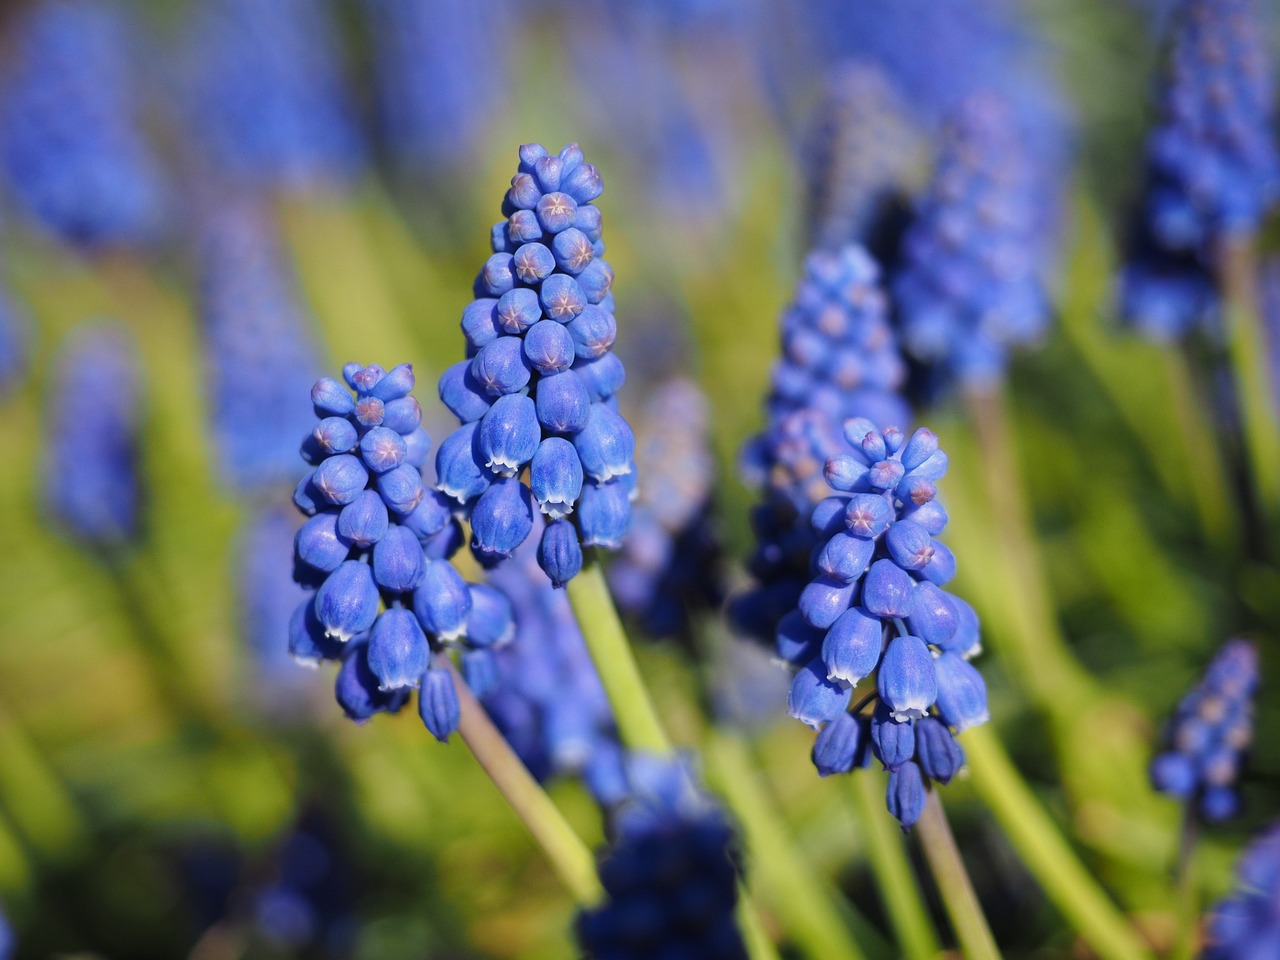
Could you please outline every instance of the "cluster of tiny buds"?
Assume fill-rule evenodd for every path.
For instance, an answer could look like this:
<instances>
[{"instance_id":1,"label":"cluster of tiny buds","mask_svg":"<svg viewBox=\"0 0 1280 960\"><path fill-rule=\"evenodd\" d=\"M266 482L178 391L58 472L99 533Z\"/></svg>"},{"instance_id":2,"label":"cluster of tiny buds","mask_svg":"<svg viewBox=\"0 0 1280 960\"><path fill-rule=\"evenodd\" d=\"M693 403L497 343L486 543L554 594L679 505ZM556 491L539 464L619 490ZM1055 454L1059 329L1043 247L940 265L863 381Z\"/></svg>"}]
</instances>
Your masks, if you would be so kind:
<instances>
[{"instance_id":1,"label":"cluster of tiny buds","mask_svg":"<svg viewBox=\"0 0 1280 960\"><path fill-rule=\"evenodd\" d=\"M970 605L941 589L955 574L955 556L938 540L948 516L936 499L938 481L949 463L933 432L921 427L909 437L895 427L880 431L866 419L852 419L843 428L852 451L828 459L823 473L836 494L816 504L810 521L819 538L811 563L814 575L799 597L798 608L779 622L776 641L778 655L798 668L789 697L789 714L820 731L812 756L820 774L847 772L875 757L890 771L888 807L906 827L923 812L925 777L946 784L963 763L963 753L951 734L988 720L985 683L968 661L980 651L978 620ZM874 673L876 690L849 711L853 688ZM879 701L868 716L862 708Z\"/></svg>"},{"instance_id":2,"label":"cluster of tiny buds","mask_svg":"<svg viewBox=\"0 0 1280 960\"><path fill-rule=\"evenodd\" d=\"M294 502L308 518L295 539L295 578L316 591L295 611L289 645L298 660L343 659L336 686L339 703L353 719L362 720L377 712L398 710L412 688L419 688L420 715L430 731L443 741L458 724L459 706L445 648L461 646L464 675L479 696L497 681L497 663L491 650L514 634L513 614L505 596L485 586L467 584L448 560L462 540L447 499L423 486L421 470L431 442L420 425L421 409L410 393L415 381L408 363L387 371L375 365L348 364L342 373L352 392L333 379L322 379L312 388L312 402L320 421L302 446L303 457L314 466L295 489Z\"/></svg>"},{"instance_id":3,"label":"cluster of tiny buds","mask_svg":"<svg viewBox=\"0 0 1280 960\"><path fill-rule=\"evenodd\" d=\"M617 336L612 294L613 270L603 258L600 211L592 202L603 190L602 178L574 143L553 156L537 143L520 147L520 165L503 202L504 219L492 229L492 254L474 283L476 299L465 308L461 323L468 355L441 375L438 394L461 425L441 443L436 462L439 489L458 503L470 518L473 554L488 567L510 557L533 530L533 503L547 517L538 560L555 585L563 584L577 574L583 563L582 545L617 548L629 527L635 439L614 398L626 375L611 348Z\"/></svg>"},{"instance_id":4,"label":"cluster of tiny buds","mask_svg":"<svg viewBox=\"0 0 1280 960\"><path fill-rule=\"evenodd\" d=\"M1159 791L1196 805L1207 821L1225 820L1237 812L1240 800L1236 784L1245 753L1253 738L1253 698L1258 680L1258 657L1256 648L1248 640L1237 638L1228 641L1210 664L1202 681L1182 699L1168 729L1168 747L1152 761L1150 773L1154 785Z\"/></svg>"}]
</instances>

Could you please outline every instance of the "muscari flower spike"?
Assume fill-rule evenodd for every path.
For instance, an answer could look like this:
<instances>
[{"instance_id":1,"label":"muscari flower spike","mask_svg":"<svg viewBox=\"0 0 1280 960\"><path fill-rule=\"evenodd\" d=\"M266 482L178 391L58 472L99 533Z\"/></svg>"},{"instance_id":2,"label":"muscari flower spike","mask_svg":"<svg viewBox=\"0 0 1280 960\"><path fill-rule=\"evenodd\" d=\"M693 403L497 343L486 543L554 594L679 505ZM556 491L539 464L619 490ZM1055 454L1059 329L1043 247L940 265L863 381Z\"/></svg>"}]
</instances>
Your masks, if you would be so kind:
<instances>
[{"instance_id":1,"label":"muscari flower spike","mask_svg":"<svg viewBox=\"0 0 1280 960\"><path fill-rule=\"evenodd\" d=\"M192 139L201 145L207 162L217 174L255 185L305 188L350 178L363 160L364 149L342 72L338 42L330 18L333 9L327 0L199 0L192 18L189 88Z\"/></svg>"},{"instance_id":2,"label":"muscari flower spike","mask_svg":"<svg viewBox=\"0 0 1280 960\"><path fill-rule=\"evenodd\" d=\"M440 398L462 423L439 447L436 463L438 487L471 521L473 554L486 567L510 557L533 529L534 504L548 518L538 560L557 586L577 575L582 563L582 546L619 547L630 522L635 437L613 398L625 378L622 364L611 351L616 335L611 288L614 273L603 257L600 211L592 202L604 190L600 176L574 143L552 156L538 143L520 147L520 165L502 206L507 219L494 225L491 236L493 251L475 282L476 299L465 309L461 323L467 343L467 358L449 368L439 380Z\"/></svg>"},{"instance_id":3,"label":"muscari flower spike","mask_svg":"<svg viewBox=\"0 0 1280 960\"><path fill-rule=\"evenodd\" d=\"M1258 658L1256 648L1247 640L1236 638L1228 641L1210 664L1199 684L1181 700L1167 731L1168 748L1153 760L1150 772L1153 784L1159 791L1194 805L1207 821L1220 821L1235 815L1240 805L1236 784L1245 753L1253 737L1253 698L1258 682Z\"/></svg>"},{"instance_id":4,"label":"muscari flower spike","mask_svg":"<svg viewBox=\"0 0 1280 960\"><path fill-rule=\"evenodd\" d=\"M884 72L870 62L852 60L843 62L831 72L813 138L807 152L808 216L812 246L835 250L854 242L876 246L877 237L915 189L923 151L922 136L913 125L906 105Z\"/></svg>"},{"instance_id":5,"label":"muscari flower spike","mask_svg":"<svg viewBox=\"0 0 1280 960\"><path fill-rule=\"evenodd\" d=\"M918 202L915 219L902 240L901 262L892 284L897 319L904 350L927 370L926 393L943 391L956 382L965 386L986 384L1003 377L1009 347L1029 342L1043 334L1051 315L1040 275L1042 246L1037 239L1037 213L1042 205L1028 154L1009 106L999 97L978 94L961 102L943 132L941 151L931 187Z\"/></svg>"},{"instance_id":6,"label":"muscari flower spike","mask_svg":"<svg viewBox=\"0 0 1280 960\"><path fill-rule=\"evenodd\" d=\"M0 909L0 960L10 960L16 948L16 937L13 929L3 911Z\"/></svg>"},{"instance_id":7,"label":"muscari flower spike","mask_svg":"<svg viewBox=\"0 0 1280 960\"><path fill-rule=\"evenodd\" d=\"M75 536L98 548L120 547L137 536L141 495L139 473L140 376L136 345L126 330L109 322L98 322L75 329L63 343L50 393L51 411L44 474L44 492L49 512Z\"/></svg>"},{"instance_id":8,"label":"muscari flower spike","mask_svg":"<svg viewBox=\"0 0 1280 960\"><path fill-rule=\"evenodd\" d=\"M850 419L843 430L853 452L832 457L825 464L825 479L838 492L816 505L809 519L820 540L811 560L812 577L801 593L796 609L780 621L776 637L777 655L798 668L789 694L788 713L819 731L812 758L821 775L848 772L875 757L889 770L888 808L906 828L922 814L928 780L947 783L963 765L963 753L952 735L988 720L985 683L968 661L980 651L978 619L969 604L941 589L955 574L955 556L938 539L949 517L936 499L936 485L949 464L933 433L921 427L909 437L893 427L881 431L866 419ZM849 711L855 686L874 675L876 689Z\"/></svg>"},{"instance_id":9,"label":"muscari flower spike","mask_svg":"<svg viewBox=\"0 0 1280 960\"><path fill-rule=\"evenodd\" d=\"M1145 191L1131 236L1129 256L1119 279L1119 308L1122 317L1144 335L1160 343L1178 339L1194 330L1215 327L1222 309L1212 267L1215 243L1228 234L1253 231L1280 194L1280 159L1275 146L1275 96L1262 21L1252 0L1187 0L1174 30L1167 80L1160 102L1161 121L1148 137Z\"/></svg>"},{"instance_id":10,"label":"muscari flower spike","mask_svg":"<svg viewBox=\"0 0 1280 960\"><path fill-rule=\"evenodd\" d=\"M656 637L678 634L686 626L690 609L716 608L721 600L721 583L717 567L718 545L711 524L711 500L716 468L710 445L709 403L699 387L687 378L674 378L657 386L648 399L637 422L637 461L648 479L635 500L631 527L617 556L611 561L606 576L618 608L635 616L644 632Z\"/></svg>"},{"instance_id":11,"label":"muscari flower spike","mask_svg":"<svg viewBox=\"0 0 1280 960\"><path fill-rule=\"evenodd\" d=\"M614 813L615 835L599 864L600 878L608 897L603 904L579 914L577 925L579 943L591 960L623 960L653 957L697 957L706 960L745 960L747 953L734 916L737 899L734 832L722 811L697 786L683 761L634 754L627 757L628 800Z\"/></svg>"},{"instance_id":12,"label":"muscari flower spike","mask_svg":"<svg viewBox=\"0 0 1280 960\"><path fill-rule=\"evenodd\" d=\"M1274 824L1246 849L1237 866L1237 886L1235 891L1217 904L1208 917L1205 945L1200 955L1200 960L1267 960L1280 955L1280 824Z\"/></svg>"},{"instance_id":13,"label":"muscari flower spike","mask_svg":"<svg viewBox=\"0 0 1280 960\"><path fill-rule=\"evenodd\" d=\"M1265 25L1253 0L1187 0L1174 31L1167 82L1161 96L1161 121L1147 141L1148 178L1145 213L1153 234L1165 250L1194 250L1225 234L1253 230L1280 193L1280 158L1275 141L1276 102L1273 71L1268 55Z\"/></svg>"},{"instance_id":14,"label":"muscari flower spike","mask_svg":"<svg viewBox=\"0 0 1280 960\"><path fill-rule=\"evenodd\" d=\"M14 23L13 56L5 71L3 92L0 96L0 129L4 129L0 155L13 195L31 217L64 242L88 250L141 243L153 237L161 221L164 191L159 167L139 129L128 27L110 5L90 0L35 4Z\"/></svg>"},{"instance_id":15,"label":"muscari flower spike","mask_svg":"<svg viewBox=\"0 0 1280 960\"><path fill-rule=\"evenodd\" d=\"M538 563L538 535L544 520L536 516L534 534L516 550L511 561L489 571L487 590L499 595L493 601L505 601L514 612L513 636L487 656L495 669L488 689L481 691L469 674L468 683L481 697L487 711L532 774L540 780L571 774L580 776L595 799L606 808L614 805L627 794L622 758L612 710L564 590L556 590ZM470 668L485 670L487 664L477 663ZM464 658L464 674L469 666Z\"/></svg>"},{"instance_id":16,"label":"muscari flower spike","mask_svg":"<svg viewBox=\"0 0 1280 960\"><path fill-rule=\"evenodd\" d=\"M297 486L293 501L308 518L295 539L295 577L315 592L296 609L290 629L290 651L301 662L342 659L335 687L338 702L352 719L364 721L377 712L400 710L414 688L419 689L419 713L428 730L443 742L459 724L459 705L451 671L443 658L449 649L460 648L464 662L471 651L497 643L512 615L509 604L489 603L473 621L478 587L466 583L448 561L460 543L460 531L443 496L424 487L421 471L431 442L420 425L422 408L410 393L415 381L411 366L405 363L390 370L350 362L342 371L348 387L328 378L316 382L310 396L319 422L302 446L303 457L314 467Z\"/></svg>"},{"instance_id":17,"label":"muscari flower spike","mask_svg":"<svg viewBox=\"0 0 1280 960\"><path fill-rule=\"evenodd\" d=\"M260 489L290 479L296 472L295 442L310 427L313 415L305 396L320 366L309 323L265 213L249 203L234 203L212 215L204 228L200 250L200 312L206 342L207 376L213 429L223 475L240 490Z\"/></svg>"},{"instance_id":18,"label":"muscari flower spike","mask_svg":"<svg viewBox=\"0 0 1280 960\"><path fill-rule=\"evenodd\" d=\"M734 598L731 609L735 623L747 632L770 640L779 618L794 607L809 574L809 555L817 540L807 521L812 506L833 492L823 475L823 465L829 456L851 451L839 428L847 417L865 417L881 427L906 425L910 420L910 411L897 392L907 377L887 315L887 302L876 263L861 247L850 245L837 252L818 251L809 255L793 303L782 317L782 356L774 366L767 406L768 428L748 444L742 459L748 482L764 491L764 498L751 515L758 546L748 565L756 583L749 591Z\"/></svg>"},{"instance_id":19,"label":"muscari flower spike","mask_svg":"<svg viewBox=\"0 0 1280 960\"><path fill-rule=\"evenodd\" d=\"M393 153L405 165L427 169L461 163L478 148L487 120L500 106L506 85L505 68L510 63L509 50L494 48L516 34L512 19L518 16L516 5L497 0L363 0L377 54L374 63L381 128Z\"/></svg>"}]
</instances>

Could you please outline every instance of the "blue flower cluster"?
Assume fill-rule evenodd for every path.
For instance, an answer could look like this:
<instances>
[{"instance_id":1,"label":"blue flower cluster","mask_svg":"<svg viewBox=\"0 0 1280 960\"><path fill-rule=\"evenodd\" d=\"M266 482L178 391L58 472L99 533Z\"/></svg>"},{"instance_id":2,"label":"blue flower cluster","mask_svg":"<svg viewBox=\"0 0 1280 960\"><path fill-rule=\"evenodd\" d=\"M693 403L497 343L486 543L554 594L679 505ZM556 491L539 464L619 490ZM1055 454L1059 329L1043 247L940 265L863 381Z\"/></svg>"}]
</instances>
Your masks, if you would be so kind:
<instances>
[{"instance_id":1,"label":"blue flower cluster","mask_svg":"<svg viewBox=\"0 0 1280 960\"><path fill-rule=\"evenodd\" d=\"M360 927L355 908L360 881L357 864L343 841L340 820L314 805L303 812L294 826L260 857L249 858L225 840L205 840L180 851L177 867L185 889L184 901L199 931L217 926L253 940L255 952L328 957L350 956Z\"/></svg>"},{"instance_id":2,"label":"blue flower cluster","mask_svg":"<svg viewBox=\"0 0 1280 960\"><path fill-rule=\"evenodd\" d=\"M615 837L599 866L600 878L608 897L604 904L579 914L577 929L580 943L590 960L625 960L659 957L696 957L702 960L745 960L747 952L734 918L737 895L733 831L721 810L697 788L682 762L632 754L627 762L630 799L615 813Z\"/></svg>"},{"instance_id":3,"label":"blue flower cluster","mask_svg":"<svg viewBox=\"0 0 1280 960\"><path fill-rule=\"evenodd\" d=\"M1125 320L1154 341L1169 341L1216 323L1221 308L1213 272L1214 243L1225 235L1253 230L1280 194L1280 157L1275 144L1275 94L1264 25L1252 0L1189 0L1181 7L1174 33L1167 83L1162 94L1160 124L1148 135L1145 191L1127 262L1120 279L1120 311Z\"/></svg>"},{"instance_id":4,"label":"blue flower cluster","mask_svg":"<svg viewBox=\"0 0 1280 960\"><path fill-rule=\"evenodd\" d=\"M303 457L315 467L298 484L293 501L308 518L295 539L295 577L316 592L296 609L290 627L290 651L303 662L342 658L335 689L339 703L352 719L364 721L377 712L400 710L413 688L419 689L419 713L428 730L443 742L459 724L459 705L451 671L443 655L448 646L460 646L469 651L495 645L508 636L512 611L503 599L465 582L448 560L461 540L446 499L424 488L421 472L431 442L421 426L421 407L410 393L415 381L411 366L405 363L390 370L350 362L342 371L348 387L328 378L316 382L310 394L319 422L302 446Z\"/></svg>"},{"instance_id":5,"label":"blue flower cluster","mask_svg":"<svg viewBox=\"0 0 1280 960\"><path fill-rule=\"evenodd\" d=\"M514 637L497 651L496 680L482 700L490 716L533 775L542 781L563 774L579 774L595 799L605 808L617 803L627 793L621 753L612 710L565 592L555 589L537 563L537 536L544 521L536 517L534 535L515 551L512 561L489 571L488 584L506 598L514 612Z\"/></svg>"},{"instance_id":6,"label":"blue flower cluster","mask_svg":"<svg viewBox=\"0 0 1280 960\"><path fill-rule=\"evenodd\" d=\"M868 420L852 419L843 428L853 452L829 458L824 469L827 481L839 493L818 503L810 520L821 540L812 560L813 577L800 595L798 607L780 622L776 638L778 656L799 668L789 694L788 713L820 731L812 756L821 775L847 772L867 761L868 750L889 770L888 807L904 826L911 826L923 811L926 778L946 784L963 764L963 753L952 735L989 719L984 679L968 661L980 651L978 617L967 603L941 589L955 574L955 556L937 539L949 517L936 499L936 484L949 464L933 433L921 427L909 437L893 427L880 431ZM855 685L874 674L877 688L850 712L849 707ZM864 716L860 710L874 701L874 711Z\"/></svg>"},{"instance_id":7,"label":"blue flower cluster","mask_svg":"<svg viewBox=\"0 0 1280 960\"><path fill-rule=\"evenodd\" d=\"M139 473L140 374L135 342L124 329L112 323L98 322L77 328L64 340L49 393L51 408L43 485L48 511L74 535L93 545L106 548L120 546L137 536L141 495Z\"/></svg>"},{"instance_id":8,"label":"blue flower cluster","mask_svg":"<svg viewBox=\"0 0 1280 960\"><path fill-rule=\"evenodd\" d=\"M1201 814L1210 821L1226 820L1238 811L1239 797L1236 785L1243 756L1253 737L1253 697L1258 681L1258 653L1249 641L1237 638L1228 641L1210 664L1201 682L1183 698L1169 726L1167 741L1170 747L1155 758L1151 766L1152 783L1159 791L1197 805Z\"/></svg>"},{"instance_id":9,"label":"blue flower cluster","mask_svg":"<svg viewBox=\"0 0 1280 960\"><path fill-rule=\"evenodd\" d=\"M191 135L202 147L212 172L260 185L305 188L351 176L363 160L364 148L345 87L337 40L328 17L332 12L329 0L199 0L190 25L190 64Z\"/></svg>"},{"instance_id":10,"label":"blue flower cluster","mask_svg":"<svg viewBox=\"0 0 1280 960\"><path fill-rule=\"evenodd\" d=\"M16 938L13 929L3 911L0 909L0 960L10 960L16 948Z\"/></svg>"},{"instance_id":11,"label":"blue flower cluster","mask_svg":"<svg viewBox=\"0 0 1280 960\"><path fill-rule=\"evenodd\" d=\"M250 893L248 906L255 931L274 946L291 951L317 950L320 955L345 955L353 949L356 930L354 910L357 884L351 874L352 864L342 849L332 823L311 812L283 840L272 855L272 879L268 882L259 882Z\"/></svg>"},{"instance_id":12,"label":"blue flower cluster","mask_svg":"<svg viewBox=\"0 0 1280 960\"><path fill-rule=\"evenodd\" d=\"M916 171L922 166L924 145L919 131L913 125L906 105L882 69L869 62L851 59L840 64L828 77L826 94L808 155L808 219L811 245L834 250L855 242L874 246L876 238L913 189Z\"/></svg>"},{"instance_id":13,"label":"blue flower cluster","mask_svg":"<svg viewBox=\"0 0 1280 960\"><path fill-rule=\"evenodd\" d=\"M708 400L694 381L676 377L657 386L647 400L638 423L637 461L647 480L638 490L629 532L618 555L611 562L606 575L617 606L636 617L643 630L655 638L677 634L686 627L690 610L716 608L721 598L721 585L717 569L718 545L711 526L711 499L716 469L710 445Z\"/></svg>"},{"instance_id":14,"label":"blue flower cluster","mask_svg":"<svg viewBox=\"0 0 1280 960\"><path fill-rule=\"evenodd\" d=\"M1145 214L1157 243L1169 250L1205 249L1220 234L1253 230L1280 193L1280 159L1275 140L1275 84L1268 54L1267 30L1253 0L1187 0L1174 33L1167 84L1163 91L1160 124L1150 135L1147 147L1148 179Z\"/></svg>"},{"instance_id":15,"label":"blue flower cluster","mask_svg":"<svg viewBox=\"0 0 1280 960\"><path fill-rule=\"evenodd\" d=\"M625 378L622 364L611 351L616 335L612 293L613 271L603 257L600 210L592 202L603 190L602 178L574 143L552 156L538 143L520 147L520 165L502 206L506 219L493 226L491 255L476 280L474 299L461 319L468 356L440 377L439 397L463 424L440 444L436 461L438 487L470 516L473 555L486 567L508 558L533 530L534 503L549 519L542 536L538 561L556 585L565 583L581 570L583 545L617 548L626 534L632 508L634 436L613 398Z\"/></svg>"},{"instance_id":16,"label":"blue flower cluster","mask_svg":"<svg viewBox=\"0 0 1280 960\"><path fill-rule=\"evenodd\" d=\"M258 489L290 479L296 471L295 441L308 431L313 417L305 395L318 374L319 362L308 322L265 212L251 204L238 202L212 215L203 232L200 250L200 312L207 344L209 404L222 474L240 490Z\"/></svg>"},{"instance_id":17,"label":"blue flower cluster","mask_svg":"<svg viewBox=\"0 0 1280 960\"><path fill-rule=\"evenodd\" d=\"M0 99L0 156L14 196L35 220L64 242L92 250L115 245L139 243L152 238L161 221L164 191L159 170L136 122L136 105L127 28L112 6L92 0L34 4L14 24L13 63Z\"/></svg>"},{"instance_id":18,"label":"blue flower cluster","mask_svg":"<svg viewBox=\"0 0 1280 960\"><path fill-rule=\"evenodd\" d=\"M519 27L519 6L497 0L364 0L376 55L374 61L379 111L386 140L399 160L429 172L443 164L456 166L467 161L475 152L486 125L503 101L509 52L500 46L514 37Z\"/></svg>"},{"instance_id":19,"label":"blue flower cluster","mask_svg":"<svg viewBox=\"0 0 1280 960\"><path fill-rule=\"evenodd\" d=\"M839 427L847 417L864 417L881 427L902 427L910 422L910 411L897 392L907 373L886 315L888 307L875 261L860 247L850 245L837 252L819 251L808 256L794 301L782 317L782 358L775 364L767 407L769 427L746 446L742 463L749 483L766 491L764 500L751 515L758 546L748 565L757 585L733 600L732 616L740 628L769 640L780 617L794 607L809 575L809 555L817 540L807 521L813 505L832 493L822 471L828 457L850 451Z\"/></svg>"},{"instance_id":20,"label":"blue flower cluster","mask_svg":"<svg viewBox=\"0 0 1280 960\"><path fill-rule=\"evenodd\" d=\"M1199 960L1268 960L1280 955L1280 824L1274 824L1248 847L1237 866L1237 890L1218 903L1209 918L1206 941Z\"/></svg>"},{"instance_id":21,"label":"blue flower cluster","mask_svg":"<svg viewBox=\"0 0 1280 960\"><path fill-rule=\"evenodd\" d=\"M961 103L945 128L932 185L919 202L915 218L903 240L902 261L892 285L903 349L929 370L928 391L944 390L958 380L962 385L987 383L1003 376L1009 346L1031 341L1044 331L1051 313L1039 274L1041 246L1037 238L1038 197L1028 155L1007 103L991 95L974 95Z\"/></svg>"}]
</instances>

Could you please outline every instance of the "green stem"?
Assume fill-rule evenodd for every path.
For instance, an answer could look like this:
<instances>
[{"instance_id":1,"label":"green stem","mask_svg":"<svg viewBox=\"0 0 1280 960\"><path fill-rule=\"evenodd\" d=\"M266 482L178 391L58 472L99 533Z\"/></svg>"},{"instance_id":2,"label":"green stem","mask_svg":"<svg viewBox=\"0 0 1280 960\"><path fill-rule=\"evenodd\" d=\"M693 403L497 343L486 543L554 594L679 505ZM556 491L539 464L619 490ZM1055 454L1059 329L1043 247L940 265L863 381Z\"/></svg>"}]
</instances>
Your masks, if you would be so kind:
<instances>
[{"instance_id":1,"label":"green stem","mask_svg":"<svg viewBox=\"0 0 1280 960\"><path fill-rule=\"evenodd\" d=\"M743 882L739 881L738 887L739 897L736 913L748 955L751 960L782 960L776 946L766 930Z\"/></svg>"},{"instance_id":2,"label":"green stem","mask_svg":"<svg viewBox=\"0 0 1280 960\"><path fill-rule=\"evenodd\" d=\"M867 853L881 893L882 902L896 937L902 955L912 960L933 960L942 950L902 842L900 829L891 821L884 804L883 779L872 775L870 771L856 771L848 777L850 792L861 825Z\"/></svg>"},{"instance_id":3,"label":"green stem","mask_svg":"<svg viewBox=\"0 0 1280 960\"><path fill-rule=\"evenodd\" d=\"M864 960L865 955L857 943L875 938L875 930L862 916L856 916L857 940L850 932L842 918L834 891L799 857L762 784L743 738L725 731L712 730L703 743L709 774L743 829L746 845L753 855L748 867L751 876L765 887L768 901L805 955L817 960Z\"/></svg>"},{"instance_id":4,"label":"green stem","mask_svg":"<svg viewBox=\"0 0 1280 960\"><path fill-rule=\"evenodd\" d=\"M628 749L667 755L672 752L672 746L646 688L594 551L587 549L582 571L565 586L568 598L613 710L621 740ZM765 933L749 894L740 883L739 915L750 958L754 960L777 960L776 949Z\"/></svg>"},{"instance_id":5,"label":"green stem","mask_svg":"<svg viewBox=\"0 0 1280 960\"><path fill-rule=\"evenodd\" d=\"M978 442L986 496L1001 548L999 554L1009 570L1004 582L1018 585L1010 600L1019 623L1007 636L1019 675L1025 678L1038 703L1052 711L1059 704L1074 702L1093 687L1090 679L1071 652L1053 614L1053 606L1043 564L1032 533L1031 511L1024 494L1025 487L1013 448L1012 431L1002 393L997 390L969 390L964 396Z\"/></svg>"},{"instance_id":6,"label":"green stem","mask_svg":"<svg viewBox=\"0 0 1280 960\"><path fill-rule=\"evenodd\" d=\"M671 745L645 686L614 605L600 565L593 552L589 549L581 572L566 585L566 592L612 707L622 741L628 748L662 754L671 753Z\"/></svg>"},{"instance_id":7,"label":"green stem","mask_svg":"<svg viewBox=\"0 0 1280 960\"><path fill-rule=\"evenodd\" d=\"M1049 898L1102 960L1145 960L1149 955L1110 898L1102 890L1063 837L1058 828L1019 773L988 724L966 731L963 742L974 788L995 817L1032 875L1039 881Z\"/></svg>"},{"instance_id":8,"label":"green stem","mask_svg":"<svg viewBox=\"0 0 1280 960\"><path fill-rule=\"evenodd\" d=\"M937 885L964 957L968 960L1000 960L1000 953L952 834L936 788L929 789L924 810L916 826L921 845Z\"/></svg>"},{"instance_id":9,"label":"green stem","mask_svg":"<svg viewBox=\"0 0 1280 960\"><path fill-rule=\"evenodd\" d=\"M440 665L447 664L452 674L460 705L459 733L482 768L543 850L560 879L579 905L590 906L602 898L603 892L591 852L499 732L447 657L439 657Z\"/></svg>"},{"instance_id":10,"label":"green stem","mask_svg":"<svg viewBox=\"0 0 1280 960\"><path fill-rule=\"evenodd\" d=\"M1119 339L1098 320L1112 310L1116 255L1105 220L1084 191L1077 191L1071 245L1061 303L1062 331L1094 377L1171 496L1196 510L1206 542L1228 554L1240 534L1221 457L1216 456L1219 444L1189 386L1184 352L1170 347L1159 347L1135 337ZM1161 364L1164 358L1165 389L1153 388L1149 381L1131 376L1133 369L1156 370Z\"/></svg>"},{"instance_id":11,"label":"green stem","mask_svg":"<svg viewBox=\"0 0 1280 960\"><path fill-rule=\"evenodd\" d=\"M1280 431L1266 371L1267 355L1258 309L1256 255L1253 237L1245 235L1225 237L1216 251L1219 281L1225 300L1229 351L1255 495L1267 519L1270 534L1280 512Z\"/></svg>"},{"instance_id":12,"label":"green stem","mask_svg":"<svg viewBox=\"0 0 1280 960\"><path fill-rule=\"evenodd\" d=\"M1170 349L1162 351L1172 407L1179 429L1172 431L1173 436L1160 431L1144 431L1158 443L1172 442L1181 445L1184 476L1194 479L1190 484L1193 499L1207 541L1225 554L1232 552L1239 539L1238 516L1230 507L1232 500L1224 467L1226 460L1217 454L1220 448L1218 438L1207 423L1192 380L1185 351Z\"/></svg>"}]
</instances>

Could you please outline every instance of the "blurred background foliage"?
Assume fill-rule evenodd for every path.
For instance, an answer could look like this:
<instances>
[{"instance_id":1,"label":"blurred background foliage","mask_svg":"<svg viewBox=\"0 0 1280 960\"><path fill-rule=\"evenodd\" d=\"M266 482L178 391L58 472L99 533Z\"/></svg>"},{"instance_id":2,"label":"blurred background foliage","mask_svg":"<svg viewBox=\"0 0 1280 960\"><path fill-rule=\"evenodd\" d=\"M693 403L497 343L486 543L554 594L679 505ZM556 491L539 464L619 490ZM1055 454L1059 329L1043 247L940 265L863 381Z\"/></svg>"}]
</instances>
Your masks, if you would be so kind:
<instances>
[{"instance_id":1,"label":"blurred background foliage","mask_svg":"<svg viewBox=\"0 0 1280 960\"><path fill-rule=\"evenodd\" d=\"M354 726L332 704L329 672L305 673L245 641L241 546L257 506L227 483L213 446L193 221L242 195L242 186L199 153L211 122L187 101L187 70L218 37L189 30L199 2L144 0L128 5L146 133L166 165L166 220L142 245L83 253L61 244L9 202L0 233L0 273L27 315L28 374L0 400L6 451L0 466L0 900L19 934L19 957L569 957L572 906L533 844L460 743L438 746L410 713ZM279 227L286 264L329 373L346 361L415 364L425 404L437 375L462 355L457 325L521 142L580 142L606 178L605 217L633 410L648 386L675 372L694 376L710 397L719 530L731 559L749 553L752 494L736 477L738 449L760 426L779 313L789 299L807 243L805 151L828 70L860 47L841 24L850 4L648 0L619 5L583 0L485 0L436 39L428 84L462 84L415 156L393 150L378 110L375 80L383 55L360 2L332 4L359 151L339 174L253 186ZM1212 369L1126 334L1115 326L1111 280L1137 187L1165 3L1029 0L1015 9L1036 74L1050 90L1071 158L1055 233L1057 321L1042 345L1015 360L1008 390L1019 458L1060 631L1104 697L1098 711L1062 716L1036 710L1001 637L1018 628L1000 597L1025 585L995 576L977 446L962 412L946 404L921 413L952 453L947 498L963 594L985 615L992 715L1024 772L1154 943L1168 944L1175 918L1165 890L1176 847L1177 811L1127 770L1089 761L1116 738L1148 744L1212 652L1229 633L1248 629L1263 641L1264 690L1276 683L1280 587L1274 556L1251 548L1235 468L1185 436L1233 438L1210 407ZM143 356L142 533L136 546L95 553L51 523L43 499L55 348L76 323L109 316L132 331ZM843 784L812 775L809 731L778 721L755 731L768 787L815 871L831 876L875 923L884 923ZM1072 939L962 779L947 794L958 834L997 935L1013 955L1072 956ZM1211 837L1202 881L1207 895L1224 892L1241 841L1276 810L1280 781L1277 702L1261 698L1257 744L1244 776L1244 816ZM638 655L677 740L696 744L704 722L689 706L698 678L680 644L643 644ZM271 904L299 836L317 838L326 905L303 920ZM553 797L593 846L602 839L598 814L579 784L554 783ZM1211 471L1227 475L1213 503L1198 496ZM932 130L937 105L915 102L911 119ZM427 410L435 441L448 426L442 410ZM782 717L785 679L769 695ZM284 503L289 484L265 497Z\"/></svg>"}]
</instances>

